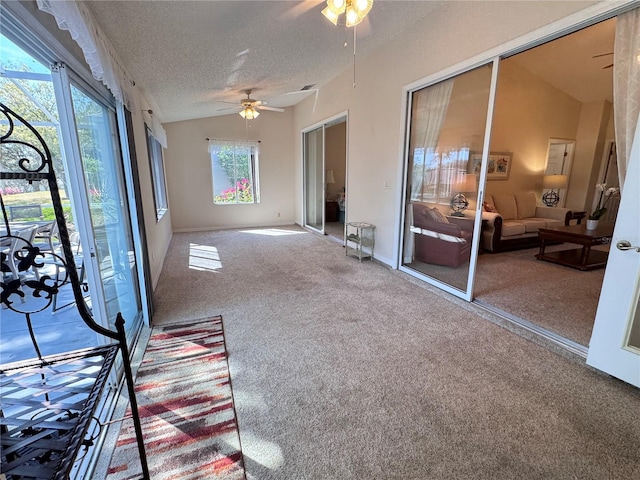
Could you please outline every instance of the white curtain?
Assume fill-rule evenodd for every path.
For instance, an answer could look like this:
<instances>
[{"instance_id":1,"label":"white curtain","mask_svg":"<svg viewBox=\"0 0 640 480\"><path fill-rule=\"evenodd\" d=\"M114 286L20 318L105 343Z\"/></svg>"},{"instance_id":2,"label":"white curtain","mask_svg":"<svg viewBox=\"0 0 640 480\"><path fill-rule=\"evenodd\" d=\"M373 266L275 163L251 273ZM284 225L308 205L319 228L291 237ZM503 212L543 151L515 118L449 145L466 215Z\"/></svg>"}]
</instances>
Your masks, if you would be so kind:
<instances>
[{"instance_id":1,"label":"white curtain","mask_svg":"<svg viewBox=\"0 0 640 480\"><path fill-rule=\"evenodd\" d=\"M615 131L619 180L622 189L623 186L630 154L637 124L640 118L640 7L617 16L614 56L614 101Z\"/></svg>"},{"instance_id":2,"label":"white curtain","mask_svg":"<svg viewBox=\"0 0 640 480\"><path fill-rule=\"evenodd\" d=\"M37 0L37 4L39 9L54 16L60 29L69 31L72 37L81 48L94 78L104 83L118 101L124 104L134 114L136 110L133 89L133 84L122 65L108 39L94 19L91 13L86 5L73 1Z\"/></svg>"},{"instance_id":3,"label":"white curtain","mask_svg":"<svg viewBox=\"0 0 640 480\"><path fill-rule=\"evenodd\" d=\"M164 149L168 148L167 137L166 132L157 116L149 112L153 112L153 109L143 109L143 118L145 122L151 130L154 138L161 144Z\"/></svg>"},{"instance_id":4,"label":"white curtain","mask_svg":"<svg viewBox=\"0 0 640 480\"><path fill-rule=\"evenodd\" d=\"M405 229L404 263L409 263L413 260L414 240L414 233L410 231L413 221L413 211L410 203L422 200L422 193L425 165L429 151L435 151L437 147L441 129L445 119L455 79L450 79L426 88L415 95L416 101L411 120L412 125L411 132L409 158L412 163L411 168L411 194L406 206ZM415 148L422 148L424 152L421 165L416 165Z\"/></svg>"},{"instance_id":5,"label":"white curtain","mask_svg":"<svg viewBox=\"0 0 640 480\"><path fill-rule=\"evenodd\" d=\"M415 201L421 193L424 177L425 160L430 149L436 151L441 128L445 118L451 96L454 80L450 79L427 88L417 94L417 102L412 121L414 125L410 146L411 150L410 155L412 159L416 148L423 147L424 153L422 165L416 165L414 160L412 167L412 177L411 200Z\"/></svg>"}]
</instances>

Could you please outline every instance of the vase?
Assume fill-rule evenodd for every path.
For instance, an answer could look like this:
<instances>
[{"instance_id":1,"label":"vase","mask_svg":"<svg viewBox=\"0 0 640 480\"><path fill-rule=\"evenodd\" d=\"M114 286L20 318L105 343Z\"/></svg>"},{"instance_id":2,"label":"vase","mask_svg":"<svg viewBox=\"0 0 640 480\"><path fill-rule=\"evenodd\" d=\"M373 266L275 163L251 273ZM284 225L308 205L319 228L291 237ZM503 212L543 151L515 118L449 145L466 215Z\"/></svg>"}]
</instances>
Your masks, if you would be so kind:
<instances>
[{"instance_id":1,"label":"vase","mask_svg":"<svg viewBox=\"0 0 640 480\"><path fill-rule=\"evenodd\" d=\"M587 220L586 226L587 230L594 230L597 228L599 221L600 220L596 220L588 219Z\"/></svg>"}]
</instances>

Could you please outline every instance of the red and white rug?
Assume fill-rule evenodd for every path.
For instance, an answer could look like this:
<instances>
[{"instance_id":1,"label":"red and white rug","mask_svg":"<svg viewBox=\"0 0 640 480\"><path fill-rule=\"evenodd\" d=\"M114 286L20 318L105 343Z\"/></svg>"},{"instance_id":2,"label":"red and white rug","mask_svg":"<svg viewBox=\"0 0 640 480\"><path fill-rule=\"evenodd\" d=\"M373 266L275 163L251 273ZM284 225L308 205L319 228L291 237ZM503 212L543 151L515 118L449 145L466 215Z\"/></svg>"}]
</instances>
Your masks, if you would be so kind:
<instances>
[{"instance_id":1,"label":"red and white rug","mask_svg":"<svg viewBox=\"0 0 640 480\"><path fill-rule=\"evenodd\" d=\"M136 390L150 474L152 480L173 479L189 480L210 479L240 480L246 479L231 388L223 328L221 316L194 321L154 327L136 379ZM126 420L123 424L109 468L107 480L127 480L141 478L141 470L132 422Z\"/></svg>"}]
</instances>

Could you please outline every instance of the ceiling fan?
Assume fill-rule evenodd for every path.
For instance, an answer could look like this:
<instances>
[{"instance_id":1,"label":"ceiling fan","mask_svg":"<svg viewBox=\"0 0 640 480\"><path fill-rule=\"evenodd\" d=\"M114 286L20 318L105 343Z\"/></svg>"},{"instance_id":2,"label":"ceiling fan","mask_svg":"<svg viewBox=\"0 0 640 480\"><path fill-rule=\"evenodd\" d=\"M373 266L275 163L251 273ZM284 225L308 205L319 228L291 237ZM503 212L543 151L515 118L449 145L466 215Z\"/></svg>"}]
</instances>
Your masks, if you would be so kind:
<instances>
[{"instance_id":1,"label":"ceiling fan","mask_svg":"<svg viewBox=\"0 0 640 480\"><path fill-rule=\"evenodd\" d=\"M260 114L258 110L264 110L278 112L284 112L284 108L266 106L266 102L250 98L252 89L248 89L244 91L247 96L247 98L242 99L239 106L230 108L234 110L239 110L239 114L244 118L250 120L256 118Z\"/></svg>"}]
</instances>

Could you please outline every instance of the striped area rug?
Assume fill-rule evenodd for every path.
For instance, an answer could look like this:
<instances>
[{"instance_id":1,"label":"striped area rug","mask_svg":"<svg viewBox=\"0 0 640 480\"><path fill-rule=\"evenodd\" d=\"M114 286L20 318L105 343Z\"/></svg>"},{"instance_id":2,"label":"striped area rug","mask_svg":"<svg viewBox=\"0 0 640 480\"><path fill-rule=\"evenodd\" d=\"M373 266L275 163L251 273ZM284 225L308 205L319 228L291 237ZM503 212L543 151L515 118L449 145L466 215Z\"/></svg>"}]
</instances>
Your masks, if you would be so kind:
<instances>
[{"instance_id":1,"label":"striped area rug","mask_svg":"<svg viewBox=\"0 0 640 480\"><path fill-rule=\"evenodd\" d=\"M229 375L226 350L221 316L201 320L154 327L136 379L136 390L150 473L152 480L173 479L189 480L202 479L246 479L245 474ZM123 424L109 468L107 480L126 480L142 478L132 421L127 421Z\"/></svg>"}]
</instances>

